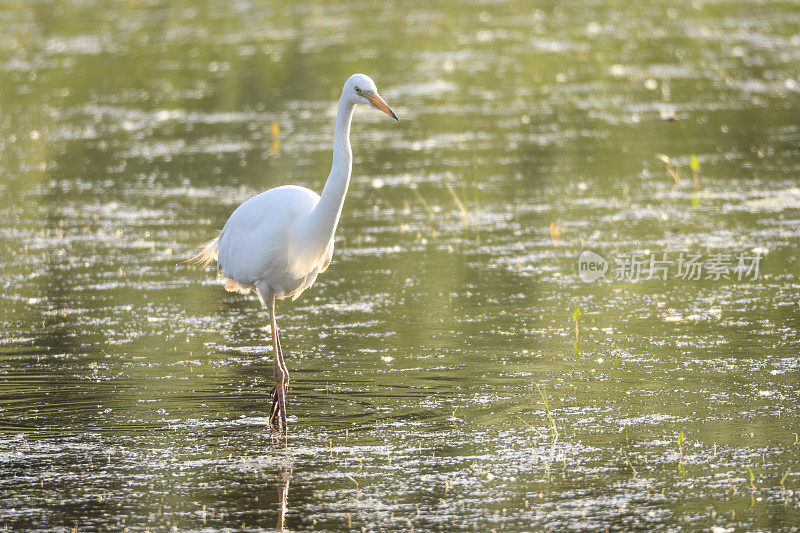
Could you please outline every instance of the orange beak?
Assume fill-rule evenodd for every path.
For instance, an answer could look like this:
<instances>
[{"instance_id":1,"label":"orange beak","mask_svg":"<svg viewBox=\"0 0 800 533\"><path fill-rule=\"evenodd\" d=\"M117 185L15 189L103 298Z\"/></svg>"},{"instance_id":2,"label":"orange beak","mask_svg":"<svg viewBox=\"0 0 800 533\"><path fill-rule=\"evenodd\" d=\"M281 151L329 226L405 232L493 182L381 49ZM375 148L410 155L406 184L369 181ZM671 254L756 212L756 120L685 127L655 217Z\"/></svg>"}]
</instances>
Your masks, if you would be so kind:
<instances>
[{"instance_id":1,"label":"orange beak","mask_svg":"<svg viewBox=\"0 0 800 533\"><path fill-rule=\"evenodd\" d=\"M384 112L396 120L399 121L398 117L396 115L380 96L377 92L370 94L367 98L369 101L375 108Z\"/></svg>"}]
</instances>

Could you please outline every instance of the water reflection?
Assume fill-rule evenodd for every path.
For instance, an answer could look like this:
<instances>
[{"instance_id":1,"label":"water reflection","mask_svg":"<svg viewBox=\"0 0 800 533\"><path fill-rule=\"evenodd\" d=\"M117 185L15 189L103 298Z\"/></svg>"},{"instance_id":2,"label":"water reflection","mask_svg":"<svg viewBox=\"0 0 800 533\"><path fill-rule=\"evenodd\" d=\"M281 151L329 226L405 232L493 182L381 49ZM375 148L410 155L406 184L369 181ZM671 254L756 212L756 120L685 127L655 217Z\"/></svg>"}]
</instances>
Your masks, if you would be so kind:
<instances>
[{"instance_id":1,"label":"water reflection","mask_svg":"<svg viewBox=\"0 0 800 533\"><path fill-rule=\"evenodd\" d=\"M292 473L292 460L288 446L288 438L284 435L279 435L275 437L277 450L280 452L279 459L277 476L278 502L278 520L276 526L276 530L285 531L286 514L288 513L289 499L289 491Z\"/></svg>"},{"instance_id":2,"label":"water reflection","mask_svg":"<svg viewBox=\"0 0 800 533\"><path fill-rule=\"evenodd\" d=\"M800 199L796 166L800 136L791 109L797 95L795 9L787 4L749 2L635 3L462 3L317 5L205 0L192 6L16 3L0 7L0 171L0 299L0 528L157 529L241 528L473 530L719 528L779 529L798 522L798 397ZM266 317L254 302L227 294L181 260L217 230L237 204L268 187L295 182L320 191L330 164L331 106L344 78L356 70L372 74L406 120L394 126L362 112L353 129L356 174L343 213L333 264L309 294L281 310L293 382L289 444L275 442L266 422L271 375ZM756 281L579 281L574 262L584 248L609 258L636 251L747 252L768 249ZM575 352L574 308L580 307L580 353ZM667 154L681 179L674 179L656 154ZM691 169L692 153L701 164L696 183Z\"/></svg>"}]
</instances>

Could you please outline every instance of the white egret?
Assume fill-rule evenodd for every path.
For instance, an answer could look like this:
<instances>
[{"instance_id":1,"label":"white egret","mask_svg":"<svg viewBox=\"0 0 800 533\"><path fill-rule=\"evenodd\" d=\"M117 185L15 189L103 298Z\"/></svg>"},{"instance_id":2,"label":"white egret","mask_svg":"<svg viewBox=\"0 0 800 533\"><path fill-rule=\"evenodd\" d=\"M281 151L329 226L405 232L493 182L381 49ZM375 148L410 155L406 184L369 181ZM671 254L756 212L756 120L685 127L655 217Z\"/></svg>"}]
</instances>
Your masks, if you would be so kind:
<instances>
[{"instance_id":1,"label":"white egret","mask_svg":"<svg viewBox=\"0 0 800 533\"><path fill-rule=\"evenodd\" d=\"M335 233L350 180L352 165L352 153L349 138L352 115L356 105L363 105L383 111L396 120L397 116L379 95L373 80L364 74L354 74L345 83L338 104L334 133L332 166L321 196L305 187L290 185L273 188L246 201L237 208L227 221L218 237L209 242L202 251L191 259L205 265L217 260L217 279L224 280L226 290L245 294L254 291L270 316L274 356L273 367L274 382L270 421L286 431L285 395L288 389L289 377L282 353L275 314L275 299L296 298L313 284L318 274L326 270L332 258Z\"/></svg>"}]
</instances>

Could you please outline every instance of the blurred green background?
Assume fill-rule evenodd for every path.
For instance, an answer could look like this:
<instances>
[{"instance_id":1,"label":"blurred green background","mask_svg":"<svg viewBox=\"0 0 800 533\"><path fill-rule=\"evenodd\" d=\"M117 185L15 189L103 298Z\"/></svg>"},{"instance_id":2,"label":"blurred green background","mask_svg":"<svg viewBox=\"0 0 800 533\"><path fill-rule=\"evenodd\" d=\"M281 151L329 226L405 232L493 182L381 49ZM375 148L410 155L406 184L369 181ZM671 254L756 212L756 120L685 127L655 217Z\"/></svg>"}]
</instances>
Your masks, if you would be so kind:
<instances>
[{"instance_id":1,"label":"blurred green background","mask_svg":"<svg viewBox=\"0 0 800 533\"><path fill-rule=\"evenodd\" d=\"M788 528L798 523L800 348L800 183L800 9L795 2L718 1L432 2L206 2L11 1L0 7L0 404L0 527L104 529L272 528L282 520L287 529L442 530ZM271 374L267 318L254 299L224 292L207 272L182 262L217 233L238 204L260 191L290 182L321 191L330 166L333 117L343 81L355 71L371 75L401 123L369 110L357 110L353 126L354 177L339 227L333 264L298 301L277 304L292 387L288 396L289 437L281 444L266 425ZM587 248L618 264L626 254L764 254L757 280L616 280L613 270L591 284L578 280L576 257ZM695 180L689 163L693 154L700 166ZM657 154L666 154L677 180Z\"/></svg>"}]
</instances>

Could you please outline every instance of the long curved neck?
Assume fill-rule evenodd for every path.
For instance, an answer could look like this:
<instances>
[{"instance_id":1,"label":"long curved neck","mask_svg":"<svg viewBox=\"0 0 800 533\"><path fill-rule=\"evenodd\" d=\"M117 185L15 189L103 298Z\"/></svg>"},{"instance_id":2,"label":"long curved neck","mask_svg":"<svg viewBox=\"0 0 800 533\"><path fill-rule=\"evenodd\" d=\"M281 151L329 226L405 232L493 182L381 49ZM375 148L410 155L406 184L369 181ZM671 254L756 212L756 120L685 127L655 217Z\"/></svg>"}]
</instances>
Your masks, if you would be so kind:
<instances>
[{"instance_id":1,"label":"long curved neck","mask_svg":"<svg viewBox=\"0 0 800 533\"><path fill-rule=\"evenodd\" d=\"M343 97L339 100L334 133L334 140L332 166L321 195L321 198L314 210L310 214L318 236L323 237L326 245L332 238L338 223L346 194L348 189L352 167L352 153L349 138L354 105L348 102Z\"/></svg>"}]
</instances>

